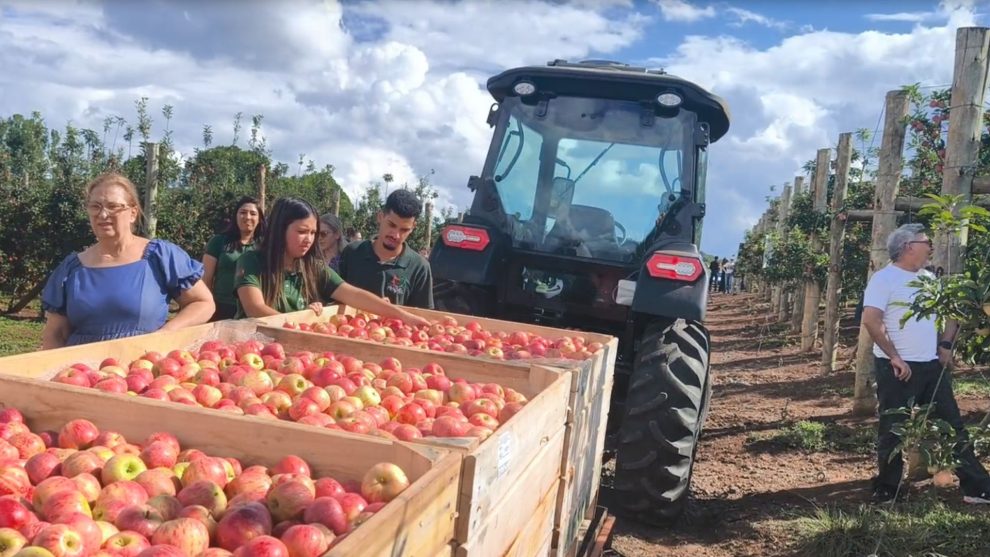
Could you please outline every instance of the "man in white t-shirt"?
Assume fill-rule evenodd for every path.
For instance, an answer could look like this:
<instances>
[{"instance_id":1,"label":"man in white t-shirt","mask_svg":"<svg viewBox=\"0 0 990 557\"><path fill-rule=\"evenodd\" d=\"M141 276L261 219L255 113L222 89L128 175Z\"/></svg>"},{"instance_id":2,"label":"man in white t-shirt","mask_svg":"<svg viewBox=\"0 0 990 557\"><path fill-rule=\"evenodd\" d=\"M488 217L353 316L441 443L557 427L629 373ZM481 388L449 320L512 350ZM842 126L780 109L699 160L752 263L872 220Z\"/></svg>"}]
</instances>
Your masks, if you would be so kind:
<instances>
[{"instance_id":1,"label":"man in white t-shirt","mask_svg":"<svg viewBox=\"0 0 990 557\"><path fill-rule=\"evenodd\" d=\"M880 412L877 447L879 472L873 484L875 502L893 501L897 496L903 473L903 462L900 453L891 455L900 440L891 427L905 419L903 415L885 415L885 411L908 406L911 399L918 405L934 403L931 417L943 419L955 429L957 434L956 457L960 463L956 470L965 502L975 504L990 504L990 477L977 459L970 444L952 389L949 367L952 357L952 340L956 327L952 323L940 339L933 318L918 319L910 318L902 328L900 321L908 308L902 305L911 302L918 290L909 284L922 276L933 276L924 268L932 252L932 242L919 224L906 224L891 233L886 244L892 262L872 275L865 291L862 322L873 339L876 368L877 394Z\"/></svg>"}]
</instances>

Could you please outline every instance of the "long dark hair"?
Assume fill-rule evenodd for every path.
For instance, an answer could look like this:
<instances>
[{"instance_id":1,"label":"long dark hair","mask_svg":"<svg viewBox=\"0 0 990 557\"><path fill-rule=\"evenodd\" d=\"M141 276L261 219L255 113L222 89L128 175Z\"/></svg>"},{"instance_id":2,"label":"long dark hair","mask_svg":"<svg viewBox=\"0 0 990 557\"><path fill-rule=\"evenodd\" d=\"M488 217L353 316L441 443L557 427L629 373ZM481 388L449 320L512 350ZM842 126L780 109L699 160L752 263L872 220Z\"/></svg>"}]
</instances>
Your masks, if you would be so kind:
<instances>
[{"instance_id":1,"label":"long dark hair","mask_svg":"<svg viewBox=\"0 0 990 557\"><path fill-rule=\"evenodd\" d=\"M265 302L269 307L276 308L279 302L285 301L283 289L285 275L284 258L286 251L286 235L288 228L293 222L311 217L316 221L318 238L320 224L319 215L310 203L299 198L285 197L276 200L270 214L270 226L258 249L263 260L264 270L261 278L262 290ZM301 292L309 303L320 300L319 285L319 278L324 271L326 262L322 260L317 242L315 238L313 244L304 256L295 262L303 280Z\"/></svg>"},{"instance_id":2,"label":"long dark hair","mask_svg":"<svg viewBox=\"0 0 990 557\"><path fill-rule=\"evenodd\" d=\"M238 225L237 215L239 211L244 205L253 204L257 207L259 215L259 220L253 238L256 242L264 236L266 224L264 212L260 203L256 198L249 196L243 196L238 200L233 209L227 226L221 233L225 238L225 248L228 252L241 248L241 232Z\"/></svg>"}]
</instances>

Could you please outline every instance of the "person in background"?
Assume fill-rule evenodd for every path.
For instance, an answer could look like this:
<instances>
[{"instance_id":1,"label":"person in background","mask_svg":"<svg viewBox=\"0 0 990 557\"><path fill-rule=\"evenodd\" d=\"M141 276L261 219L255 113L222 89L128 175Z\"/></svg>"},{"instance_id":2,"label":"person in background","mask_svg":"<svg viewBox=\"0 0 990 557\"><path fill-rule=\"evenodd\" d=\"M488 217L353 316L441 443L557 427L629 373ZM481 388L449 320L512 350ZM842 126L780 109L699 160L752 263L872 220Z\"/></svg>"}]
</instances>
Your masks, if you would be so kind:
<instances>
[{"instance_id":1,"label":"person in background","mask_svg":"<svg viewBox=\"0 0 990 557\"><path fill-rule=\"evenodd\" d=\"M956 434L954 456L960 464L955 469L966 504L990 504L990 477L975 455L954 396L950 368L956 324L950 322L940 340L934 318L910 318L901 326L901 320L919 289L910 283L923 276L932 276L924 267L932 252L932 243L921 224L906 224L889 234L887 245L891 263L879 270L871 277L864 294L863 323L874 342L876 389L879 406L879 418L877 448L878 473L873 482L873 498L875 502L888 502L898 497L903 473L902 453L894 453L900 440L893 427L905 419L904 415L888 414L888 410L909 407L913 403L917 405L932 404L931 418L944 420L952 426Z\"/></svg>"},{"instance_id":2,"label":"person in background","mask_svg":"<svg viewBox=\"0 0 990 557\"><path fill-rule=\"evenodd\" d=\"M257 241L264 235L265 225L264 215L259 203L254 197L244 196L235 204L231 218L224 231L212 237L207 244L203 258L204 272L203 281L212 292L216 306L216 310L210 321L235 318L237 303L234 290L234 277L237 261L245 251L254 248Z\"/></svg>"},{"instance_id":3,"label":"person in background","mask_svg":"<svg viewBox=\"0 0 990 557\"><path fill-rule=\"evenodd\" d=\"M42 335L42 349L50 349L191 326L206 323L215 310L212 296L202 280L203 266L175 244L159 239L148 240L133 233L141 215L136 187L124 175L107 172L87 184L85 205L96 242L84 250L67 256L50 276L41 294L42 308L47 318ZM178 302L179 311L168 321L169 301Z\"/></svg>"},{"instance_id":4,"label":"person in background","mask_svg":"<svg viewBox=\"0 0 990 557\"><path fill-rule=\"evenodd\" d=\"M275 203L269 217L268 231L258 248L244 253L238 261L235 282L239 305L238 316L261 317L311 308L318 315L322 314L323 306L333 300L380 316L400 319L412 326L430 325L427 320L414 315L366 291L344 282L338 274L325 263L315 243L320 227L315 209L306 201L295 198L280 198Z\"/></svg>"},{"instance_id":5,"label":"person in background","mask_svg":"<svg viewBox=\"0 0 990 557\"><path fill-rule=\"evenodd\" d=\"M412 191L399 189L391 193L377 216L379 228L377 236L372 240L352 243L345 247L341 260L341 275L344 280L376 295L387 298L394 304L405 305L427 309L433 309L433 285L431 269L427 260L421 255L406 245L405 241L415 228L416 220L422 212L422 204Z\"/></svg>"},{"instance_id":6,"label":"person in background","mask_svg":"<svg viewBox=\"0 0 990 557\"><path fill-rule=\"evenodd\" d=\"M731 294L735 294L734 289L735 260L733 257L725 264L723 269L725 284L725 291Z\"/></svg>"},{"instance_id":7,"label":"person in background","mask_svg":"<svg viewBox=\"0 0 990 557\"><path fill-rule=\"evenodd\" d=\"M345 236L347 243L360 242L363 238L363 237L360 231L353 227L349 227L346 231Z\"/></svg>"},{"instance_id":8,"label":"person in background","mask_svg":"<svg viewBox=\"0 0 990 557\"><path fill-rule=\"evenodd\" d=\"M718 257L714 257L709 266L710 272L711 272L709 290L715 292L718 286L720 274L720 260Z\"/></svg>"},{"instance_id":9,"label":"person in background","mask_svg":"<svg viewBox=\"0 0 990 557\"><path fill-rule=\"evenodd\" d=\"M346 245L343 235L339 218L331 213L327 213L320 217L320 228L318 241L320 251L328 266L339 273L339 267L340 257L343 249Z\"/></svg>"}]
</instances>

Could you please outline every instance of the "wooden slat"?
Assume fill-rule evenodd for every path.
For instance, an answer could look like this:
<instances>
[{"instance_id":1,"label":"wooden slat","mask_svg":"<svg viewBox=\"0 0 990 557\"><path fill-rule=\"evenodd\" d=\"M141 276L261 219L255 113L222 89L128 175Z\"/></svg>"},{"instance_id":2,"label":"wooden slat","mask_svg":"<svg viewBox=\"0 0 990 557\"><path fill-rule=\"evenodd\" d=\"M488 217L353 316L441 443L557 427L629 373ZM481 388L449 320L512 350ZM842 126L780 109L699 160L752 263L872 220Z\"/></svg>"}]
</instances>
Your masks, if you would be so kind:
<instances>
[{"instance_id":1,"label":"wooden slat","mask_svg":"<svg viewBox=\"0 0 990 557\"><path fill-rule=\"evenodd\" d=\"M563 428L533 457L532 462L506 495L500 508L494 509L486 520L484 526L469 542L458 547L457 553L458 557L484 557L504 554L523 530L546 497L552 500L557 486L559 469L555 466L542 466L542 462L556 459L563 446Z\"/></svg>"},{"instance_id":2,"label":"wooden slat","mask_svg":"<svg viewBox=\"0 0 990 557\"><path fill-rule=\"evenodd\" d=\"M557 486L555 485L548 490L532 518L524 529L511 544L502 557L546 557L550 550L548 534L552 531L554 517Z\"/></svg>"},{"instance_id":3,"label":"wooden slat","mask_svg":"<svg viewBox=\"0 0 990 557\"><path fill-rule=\"evenodd\" d=\"M71 419L86 418L102 429L116 430L132 441L141 441L153 432L164 430L173 432L185 446L197 448L211 454L236 457L246 464L274 465L283 455L296 454L308 460L315 475L331 475L341 480L359 480L370 467L379 462L393 462L403 467L413 482L409 488L331 551L331 556L362 555L381 557L400 555L435 556L453 537L460 458L447 452L425 451L435 456L433 461L421 451L402 444L291 424L228 414L157 401L107 394L93 390L14 377L0 377L0 404L17 408L24 413L30 426L39 430L56 429Z\"/></svg>"},{"instance_id":4,"label":"wooden slat","mask_svg":"<svg viewBox=\"0 0 990 557\"><path fill-rule=\"evenodd\" d=\"M462 484L460 513L456 532L458 540L470 540L497 507L505 508L505 496L519 480L519 476L529 467L540 466L553 470L555 476L559 476L559 452L555 456L557 460L536 461L532 458L559 433L563 432L566 409L563 403L567 398L570 376L566 373L532 401L480 446L465 457Z\"/></svg>"}]
</instances>

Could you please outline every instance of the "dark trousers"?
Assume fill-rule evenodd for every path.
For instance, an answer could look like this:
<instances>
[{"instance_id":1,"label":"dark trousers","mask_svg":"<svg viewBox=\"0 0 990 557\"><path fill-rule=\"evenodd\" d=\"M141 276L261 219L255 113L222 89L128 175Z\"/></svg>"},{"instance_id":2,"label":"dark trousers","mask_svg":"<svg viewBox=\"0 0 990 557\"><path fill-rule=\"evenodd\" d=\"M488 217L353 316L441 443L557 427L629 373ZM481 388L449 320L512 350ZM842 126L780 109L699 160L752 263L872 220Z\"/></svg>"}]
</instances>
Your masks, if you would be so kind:
<instances>
[{"instance_id":1,"label":"dark trousers","mask_svg":"<svg viewBox=\"0 0 990 557\"><path fill-rule=\"evenodd\" d=\"M946 370L940 382L939 377L942 372L942 364L937 360L926 362L907 362L912 372L910 379L906 382L897 379L894 375L890 360L885 358L875 358L876 366L877 394L880 413L877 446L879 474L874 481L874 487L897 488L903 475L903 461L900 452L890 457L899 442L898 436L891 432L892 427L906 418L901 415L883 415L886 410L907 407L909 399L914 398L916 405L931 403L935 405L930 417L944 420L954 428L957 435L956 456L960 463L955 472L959 479L962 492L966 495L976 495L990 489L990 477L975 455L959 411L952 388L950 371Z\"/></svg>"}]
</instances>

